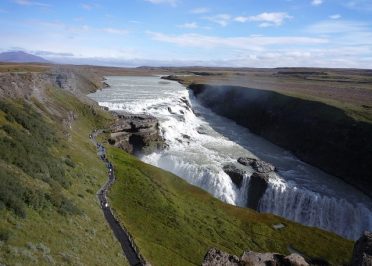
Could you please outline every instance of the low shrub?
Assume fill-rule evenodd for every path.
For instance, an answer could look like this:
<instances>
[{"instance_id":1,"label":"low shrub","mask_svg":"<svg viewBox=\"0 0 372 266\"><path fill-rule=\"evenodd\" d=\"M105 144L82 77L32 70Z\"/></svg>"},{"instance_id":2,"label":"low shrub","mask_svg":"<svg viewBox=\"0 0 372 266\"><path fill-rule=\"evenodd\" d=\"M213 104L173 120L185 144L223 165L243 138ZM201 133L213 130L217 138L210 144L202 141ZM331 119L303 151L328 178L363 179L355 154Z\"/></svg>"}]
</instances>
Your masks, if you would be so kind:
<instances>
[{"instance_id":1,"label":"low shrub","mask_svg":"<svg viewBox=\"0 0 372 266\"><path fill-rule=\"evenodd\" d=\"M5 208L12 211L18 216L24 218L26 217L26 207L30 207L36 210L42 209L48 205L52 205L56 207L59 213L64 215L71 214L79 214L80 210L68 199L61 194L61 187L66 189L70 187L72 183L65 173L65 169L66 165L72 168L76 166L69 155L63 159L58 158L51 153L51 149L58 144L58 139L53 125L47 123L43 118L41 114L37 113L31 105L26 103L21 104L12 102L0 101L0 110L3 111L8 122L0 126L0 128L5 134L0 135L0 160L17 167L30 176L48 183L53 190L50 194L40 190L35 190L23 186L18 176L2 170L0 174L0 209Z\"/></svg>"},{"instance_id":2,"label":"low shrub","mask_svg":"<svg viewBox=\"0 0 372 266\"><path fill-rule=\"evenodd\" d=\"M66 157L64 161L66 165L72 168L75 168L76 166L75 162L73 162L70 158Z\"/></svg>"},{"instance_id":3,"label":"low shrub","mask_svg":"<svg viewBox=\"0 0 372 266\"><path fill-rule=\"evenodd\" d=\"M11 236L11 232L7 230L3 229L0 229L0 241L7 242Z\"/></svg>"}]
</instances>

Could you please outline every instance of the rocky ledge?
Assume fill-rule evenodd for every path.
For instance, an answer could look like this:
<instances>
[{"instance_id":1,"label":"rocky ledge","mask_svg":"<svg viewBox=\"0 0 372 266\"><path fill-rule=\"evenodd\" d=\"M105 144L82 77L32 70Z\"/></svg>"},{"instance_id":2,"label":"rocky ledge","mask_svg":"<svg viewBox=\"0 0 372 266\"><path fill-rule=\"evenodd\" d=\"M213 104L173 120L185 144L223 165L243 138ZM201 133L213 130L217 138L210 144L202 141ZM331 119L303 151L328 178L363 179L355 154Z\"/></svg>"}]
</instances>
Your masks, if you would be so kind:
<instances>
[{"instance_id":1,"label":"rocky ledge","mask_svg":"<svg viewBox=\"0 0 372 266\"><path fill-rule=\"evenodd\" d=\"M233 164L228 164L223 166L223 169L226 174L229 175L233 183L239 188L241 188L242 183L244 176L246 173L246 171L240 168Z\"/></svg>"},{"instance_id":2,"label":"rocky ledge","mask_svg":"<svg viewBox=\"0 0 372 266\"><path fill-rule=\"evenodd\" d=\"M247 166L251 166L254 170L260 173L267 173L271 172L276 171L276 167L271 164L261 160L253 158L245 157L240 157L239 159L238 157L238 162L243 165Z\"/></svg>"},{"instance_id":3,"label":"rocky ledge","mask_svg":"<svg viewBox=\"0 0 372 266\"><path fill-rule=\"evenodd\" d=\"M287 256L276 253L261 253L250 251L244 252L240 258L234 255L229 254L211 247L205 256L203 261L202 266L246 266L250 265L259 266L264 266L268 265L277 266L306 266L310 265L321 266L331 265L326 261L318 258L305 258L295 252ZM372 232L365 232L355 244L350 266L372 266Z\"/></svg>"},{"instance_id":4,"label":"rocky ledge","mask_svg":"<svg viewBox=\"0 0 372 266\"><path fill-rule=\"evenodd\" d=\"M351 266L371 266L372 264L372 232L364 232L364 233L360 239L355 243L353 253L352 262Z\"/></svg>"},{"instance_id":5,"label":"rocky ledge","mask_svg":"<svg viewBox=\"0 0 372 266\"><path fill-rule=\"evenodd\" d=\"M260 253L249 251L244 253L240 258L238 257L213 248L206 253L202 266L240 266L247 265L264 266L268 265L279 266L306 266L310 265L303 257L297 254L293 254L286 256L276 253ZM316 263L311 265L317 265Z\"/></svg>"},{"instance_id":6,"label":"rocky ledge","mask_svg":"<svg viewBox=\"0 0 372 266\"><path fill-rule=\"evenodd\" d=\"M248 192L247 207L258 211L258 209L259 203L266 190L268 186L269 180L269 174L259 173L256 172L251 175L248 188Z\"/></svg>"},{"instance_id":7,"label":"rocky ledge","mask_svg":"<svg viewBox=\"0 0 372 266\"><path fill-rule=\"evenodd\" d=\"M246 205L248 207L258 211L259 203L266 190L268 187L270 177L270 173L276 171L276 167L271 164L266 162L259 159L246 157L241 157L236 161L240 164L228 164L223 166L224 171L231 179L234 184L240 189L244 180L244 176L253 171L253 174L251 174L248 186L248 197Z\"/></svg>"},{"instance_id":8,"label":"rocky ledge","mask_svg":"<svg viewBox=\"0 0 372 266\"><path fill-rule=\"evenodd\" d=\"M116 120L114 124L110 128L110 134L109 143L124 150L129 153L136 154L148 154L165 147L165 143L163 138L160 133L158 120L154 117L149 115L140 114L118 113L114 113Z\"/></svg>"}]
</instances>

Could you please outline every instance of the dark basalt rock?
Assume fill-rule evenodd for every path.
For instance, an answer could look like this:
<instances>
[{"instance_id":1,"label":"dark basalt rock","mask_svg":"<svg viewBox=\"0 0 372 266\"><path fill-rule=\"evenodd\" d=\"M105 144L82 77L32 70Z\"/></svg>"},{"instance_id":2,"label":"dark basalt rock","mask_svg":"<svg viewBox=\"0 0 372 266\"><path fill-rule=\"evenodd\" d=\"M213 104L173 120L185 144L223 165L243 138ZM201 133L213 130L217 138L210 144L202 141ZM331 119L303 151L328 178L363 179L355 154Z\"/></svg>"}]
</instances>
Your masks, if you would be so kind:
<instances>
[{"instance_id":1,"label":"dark basalt rock","mask_svg":"<svg viewBox=\"0 0 372 266\"><path fill-rule=\"evenodd\" d=\"M187 97L182 97L181 96L180 101L185 104L185 107L189 110L193 109L192 108L190 102L185 98Z\"/></svg>"},{"instance_id":2,"label":"dark basalt rock","mask_svg":"<svg viewBox=\"0 0 372 266\"><path fill-rule=\"evenodd\" d=\"M181 83L182 81L182 79L175 75L171 75L167 76L162 76L161 79L176 81Z\"/></svg>"},{"instance_id":3,"label":"dark basalt rock","mask_svg":"<svg viewBox=\"0 0 372 266\"><path fill-rule=\"evenodd\" d=\"M354 247L352 259L352 266L371 266L372 264L372 233L370 232L364 232L364 233L355 244Z\"/></svg>"},{"instance_id":4,"label":"dark basalt rock","mask_svg":"<svg viewBox=\"0 0 372 266\"><path fill-rule=\"evenodd\" d=\"M229 175L234 184L241 188L242 183L244 175L246 173L244 170L240 169L234 165L233 164L230 164L223 166L223 169L226 174Z\"/></svg>"},{"instance_id":5,"label":"dark basalt rock","mask_svg":"<svg viewBox=\"0 0 372 266\"><path fill-rule=\"evenodd\" d=\"M207 133L207 129L205 127L201 126L200 125L197 129L197 132L202 135L206 135Z\"/></svg>"},{"instance_id":6,"label":"dark basalt rock","mask_svg":"<svg viewBox=\"0 0 372 266\"><path fill-rule=\"evenodd\" d=\"M309 264L303 257L298 254L293 254L286 256L276 253L261 253L249 251L243 253L240 259L237 256L231 255L222 251L212 248L206 254L203 261L202 266L226 266L224 265L233 266L253 265L256 266L309 266ZM323 265L321 264L311 264L314 265Z\"/></svg>"},{"instance_id":7,"label":"dark basalt rock","mask_svg":"<svg viewBox=\"0 0 372 266\"><path fill-rule=\"evenodd\" d=\"M167 109L170 114L175 114L175 112L172 112L174 111L170 108L172 107L168 107Z\"/></svg>"},{"instance_id":8,"label":"dark basalt rock","mask_svg":"<svg viewBox=\"0 0 372 266\"><path fill-rule=\"evenodd\" d=\"M269 177L267 174L254 172L250 178L248 189L248 194L247 207L251 208L255 210L259 210L258 209L259 202L268 187Z\"/></svg>"},{"instance_id":9,"label":"dark basalt rock","mask_svg":"<svg viewBox=\"0 0 372 266\"><path fill-rule=\"evenodd\" d=\"M159 125L158 121L155 117L148 115L121 114L115 113L116 117L116 122L110 127L111 135L109 141L109 143L116 146L121 148L129 153L138 154L148 154L153 152L159 149L163 149L165 145L159 129Z\"/></svg>"},{"instance_id":10,"label":"dark basalt rock","mask_svg":"<svg viewBox=\"0 0 372 266\"><path fill-rule=\"evenodd\" d=\"M247 166L251 166L254 170L260 173L267 173L271 172L276 171L276 167L271 164L261 160L247 157L240 157L239 159L238 157L238 162L243 165Z\"/></svg>"}]
</instances>

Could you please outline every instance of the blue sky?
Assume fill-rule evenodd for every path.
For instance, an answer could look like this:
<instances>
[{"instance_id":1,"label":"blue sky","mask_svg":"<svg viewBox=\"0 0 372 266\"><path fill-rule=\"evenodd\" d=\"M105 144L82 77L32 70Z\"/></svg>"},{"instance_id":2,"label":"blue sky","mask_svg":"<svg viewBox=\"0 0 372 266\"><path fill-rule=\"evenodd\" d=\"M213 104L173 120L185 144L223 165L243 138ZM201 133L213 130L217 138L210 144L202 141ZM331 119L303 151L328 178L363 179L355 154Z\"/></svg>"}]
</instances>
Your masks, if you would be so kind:
<instances>
[{"instance_id":1,"label":"blue sky","mask_svg":"<svg viewBox=\"0 0 372 266\"><path fill-rule=\"evenodd\" d=\"M44 57L55 62L128 66L149 65L187 65L265 67L298 66L340 67L372 68L372 0L197 0L76 0L72 1L22 0L0 0L0 51L17 50L24 50Z\"/></svg>"}]
</instances>

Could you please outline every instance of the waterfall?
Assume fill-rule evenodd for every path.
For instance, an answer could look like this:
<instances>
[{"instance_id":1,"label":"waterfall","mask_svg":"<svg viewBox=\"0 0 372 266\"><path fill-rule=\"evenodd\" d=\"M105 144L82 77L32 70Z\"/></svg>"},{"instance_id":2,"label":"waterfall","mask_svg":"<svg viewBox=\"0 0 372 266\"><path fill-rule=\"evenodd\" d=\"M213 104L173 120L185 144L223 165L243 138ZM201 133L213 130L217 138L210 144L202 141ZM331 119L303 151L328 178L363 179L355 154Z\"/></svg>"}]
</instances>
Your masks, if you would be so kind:
<instances>
[{"instance_id":1,"label":"waterfall","mask_svg":"<svg viewBox=\"0 0 372 266\"><path fill-rule=\"evenodd\" d=\"M90 97L111 110L119 110L135 113L146 113L154 116L159 120L161 131L169 148L162 151L141 157L143 161L169 171L179 176L191 184L200 187L216 197L230 204L246 207L248 196L249 177L253 173L253 169L247 169L239 189L222 169L224 165L232 163L236 164L239 157L258 157L273 164L279 169L279 173L272 173L269 185L259 203L259 210L263 212L272 213L303 224L328 230L350 239L357 239L364 230L372 230L372 202L360 192L336 178L328 175L300 161L288 152L255 135L228 119L219 116L199 104L188 92L183 86L175 82L161 83L159 77L108 77L107 82L111 87L90 95Z\"/></svg>"},{"instance_id":2,"label":"waterfall","mask_svg":"<svg viewBox=\"0 0 372 266\"><path fill-rule=\"evenodd\" d=\"M371 212L364 204L360 203L352 204L344 199L330 197L304 189L299 188L294 184L280 182L271 183L260 201L259 210L262 212L272 213L300 223L306 225L321 228L343 236L350 239L358 239L363 231L372 228L372 217Z\"/></svg>"}]
</instances>

